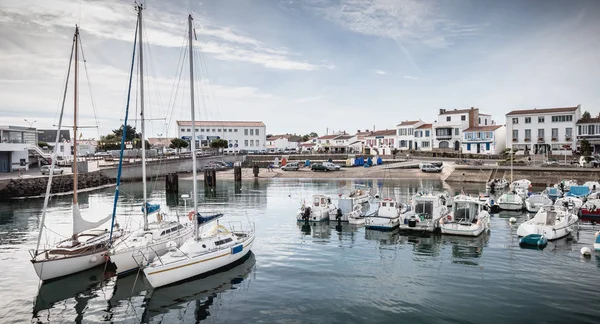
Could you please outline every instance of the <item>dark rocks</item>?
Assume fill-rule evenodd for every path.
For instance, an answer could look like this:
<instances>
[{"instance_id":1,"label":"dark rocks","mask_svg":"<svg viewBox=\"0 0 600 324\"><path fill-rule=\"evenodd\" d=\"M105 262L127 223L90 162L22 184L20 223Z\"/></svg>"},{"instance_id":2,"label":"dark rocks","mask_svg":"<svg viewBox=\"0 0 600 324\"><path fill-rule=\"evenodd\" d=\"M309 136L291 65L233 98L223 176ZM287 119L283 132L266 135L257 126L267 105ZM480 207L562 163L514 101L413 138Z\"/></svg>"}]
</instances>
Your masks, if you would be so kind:
<instances>
[{"instance_id":1,"label":"dark rocks","mask_svg":"<svg viewBox=\"0 0 600 324\"><path fill-rule=\"evenodd\" d=\"M45 195L48 179L48 177L40 177L36 178L31 178L11 179L4 189L0 191L0 199L8 199L20 197L32 197ZM115 181L103 175L99 172L90 172L92 173L80 174L78 176L78 189L83 189L92 188L114 183ZM51 193L60 193L73 191L73 175L54 175L51 188Z\"/></svg>"}]
</instances>

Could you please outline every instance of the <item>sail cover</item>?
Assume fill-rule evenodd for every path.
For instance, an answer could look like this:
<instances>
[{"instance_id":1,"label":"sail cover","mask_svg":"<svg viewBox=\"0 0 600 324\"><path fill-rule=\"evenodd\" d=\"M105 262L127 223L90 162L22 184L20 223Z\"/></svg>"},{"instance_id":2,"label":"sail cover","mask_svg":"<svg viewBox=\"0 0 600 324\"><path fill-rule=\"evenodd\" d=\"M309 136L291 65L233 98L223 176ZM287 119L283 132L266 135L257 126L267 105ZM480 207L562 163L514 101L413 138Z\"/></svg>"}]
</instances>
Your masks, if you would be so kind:
<instances>
[{"instance_id":1,"label":"sail cover","mask_svg":"<svg viewBox=\"0 0 600 324\"><path fill-rule=\"evenodd\" d=\"M147 213L150 214L160 211L160 204L154 204L146 203L146 204L148 211ZM142 206L142 212L144 212L144 206Z\"/></svg>"},{"instance_id":2,"label":"sail cover","mask_svg":"<svg viewBox=\"0 0 600 324\"><path fill-rule=\"evenodd\" d=\"M78 234L87 230L93 229L103 224L111 219L112 215L109 215L99 221L93 222L88 221L82 218L78 205L74 203L73 208L73 234Z\"/></svg>"},{"instance_id":3,"label":"sail cover","mask_svg":"<svg viewBox=\"0 0 600 324\"><path fill-rule=\"evenodd\" d=\"M225 214L220 213L212 215L204 216L199 213L197 213L198 221L198 225L204 225L204 224L220 218Z\"/></svg>"}]
</instances>

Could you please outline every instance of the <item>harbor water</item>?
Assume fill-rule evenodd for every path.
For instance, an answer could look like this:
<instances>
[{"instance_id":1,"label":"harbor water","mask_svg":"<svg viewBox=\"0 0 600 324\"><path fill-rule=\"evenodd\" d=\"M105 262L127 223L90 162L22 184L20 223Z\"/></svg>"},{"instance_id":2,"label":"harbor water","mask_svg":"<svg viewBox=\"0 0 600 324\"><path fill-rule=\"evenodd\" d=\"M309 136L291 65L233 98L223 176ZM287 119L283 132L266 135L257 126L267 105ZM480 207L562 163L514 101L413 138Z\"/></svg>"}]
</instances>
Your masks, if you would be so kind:
<instances>
[{"instance_id":1,"label":"harbor water","mask_svg":"<svg viewBox=\"0 0 600 324\"><path fill-rule=\"evenodd\" d=\"M232 182L218 182L216 190L206 190L200 185L201 211L221 211L231 220L246 220L246 215L255 223L257 235L252 255L242 263L228 270L173 286L152 290L140 273L117 279L110 271L99 268L41 285L30 262L29 250L35 248L44 199L12 201L0 203L0 317L3 323L194 323L201 321L209 323L522 323L598 323L600 311L596 304L600 289L600 254L594 254L589 258L582 257L579 251L583 246L592 247L594 232L581 230L573 237L550 242L544 250L519 248L517 226L527 218L526 214L492 214L490 233L475 238L383 232L332 222L304 224L296 221L296 212L303 200L310 201L312 194L328 194L335 203L337 196L357 183L381 187L382 196L394 196L405 202L410 194L422 188L477 193L480 188L450 188L435 180L318 181L314 180L273 179L266 181L245 181L238 187ZM71 234L71 202L68 197L56 197L50 201L43 244ZM140 223L141 185L136 183L123 184L118 210L120 225L135 227ZM114 187L80 195L80 204L84 218L101 218L112 211ZM186 219L192 201L166 196L159 180L150 191L150 201L161 203L163 211ZM180 181L179 194L191 192L191 181ZM517 224L509 224L509 216L518 218Z\"/></svg>"}]
</instances>

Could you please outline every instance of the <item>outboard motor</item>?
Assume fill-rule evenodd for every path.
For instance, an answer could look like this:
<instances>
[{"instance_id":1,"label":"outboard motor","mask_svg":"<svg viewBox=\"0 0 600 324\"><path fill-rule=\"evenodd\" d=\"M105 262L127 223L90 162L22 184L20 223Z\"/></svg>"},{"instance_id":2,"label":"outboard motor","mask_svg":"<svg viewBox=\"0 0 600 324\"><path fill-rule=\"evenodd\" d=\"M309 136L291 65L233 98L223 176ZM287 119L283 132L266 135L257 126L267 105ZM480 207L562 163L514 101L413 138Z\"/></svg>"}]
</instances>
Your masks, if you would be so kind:
<instances>
[{"instance_id":1,"label":"outboard motor","mask_svg":"<svg viewBox=\"0 0 600 324\"><path fill-rule=\"evenodd\" d=\"M338 222L342 220L341 219L343 215L341 208L338 208L337 211L336 216L336 220L338 220Z\"/></svg>"},{"instance_id":2,"label":"outboard motor","mask_svg":"<svg viewBox=\"0 0 600 324\"><path fill-rule=\"evenodd\" d=\"M310 207L306 207L304 210L304 212L302 216L302 219L306 221L308 221L310 218L311 213L311 209Z\"/></svg>"},{"instance_id":3,"label":"outboard motor","mask_svg":"<svg viewBox=\"0 0 600 324\"><path fill-rule=\"evenodd\" d=\"M410 217L412 218L408 219L408 225L411 229L412 228L416 227L416 224L417 222L415 217Z\"/></svg>"}]
</instances>

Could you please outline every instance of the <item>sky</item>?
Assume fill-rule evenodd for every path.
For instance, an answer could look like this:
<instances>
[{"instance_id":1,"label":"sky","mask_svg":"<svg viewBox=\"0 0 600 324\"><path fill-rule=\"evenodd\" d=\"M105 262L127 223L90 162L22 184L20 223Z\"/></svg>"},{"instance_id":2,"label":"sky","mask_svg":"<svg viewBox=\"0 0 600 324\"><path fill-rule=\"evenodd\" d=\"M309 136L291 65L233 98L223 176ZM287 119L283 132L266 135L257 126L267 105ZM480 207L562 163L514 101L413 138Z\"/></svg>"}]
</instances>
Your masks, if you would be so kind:
<instances>
[{"instance_id":1,"label":"sky","mask_svg":"<svg viewBox=\"0 0 600 324\"><path fill-rule=\"evenodd\" d=\"M391 129L404 120L435 121L439 109L478 107L482 113L491 113L498 124L505 124L505 114L511 110L579 105L596 116L600 110L600 1L523 0L239 0L167 1L143 0L144 85L147 136L177 136L175 120L190 120L189 67L187 52L187 16L192 13L196 40L194 40L196 120L259 120L265 123L269 134L298 133ZM80 56L78 124L84 137L97 138L120 126L124 117L137 14L133 1L99 0L78 1L66 0L0 0L0 124L53 128L58 122L75 25L79 25L83 52ZM130 105L130 124L140 129L139 77L135 72ZM73 89L72 77L68 90L63 125L73 126Z\"/></svg>"}]
</instances>

